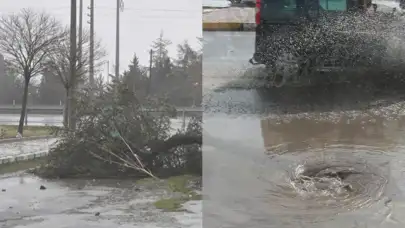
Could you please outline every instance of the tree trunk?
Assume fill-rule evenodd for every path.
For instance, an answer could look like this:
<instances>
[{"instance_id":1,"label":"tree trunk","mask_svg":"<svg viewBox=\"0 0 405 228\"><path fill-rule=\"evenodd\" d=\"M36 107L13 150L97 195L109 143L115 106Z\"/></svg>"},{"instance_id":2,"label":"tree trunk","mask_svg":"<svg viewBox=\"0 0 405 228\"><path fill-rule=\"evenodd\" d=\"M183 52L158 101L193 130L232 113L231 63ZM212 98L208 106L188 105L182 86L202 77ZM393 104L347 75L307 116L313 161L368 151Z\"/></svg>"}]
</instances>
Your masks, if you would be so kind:
<instances>
[{"instance_id":1,"label":"tree trunk","mask_svg":"<svg viewBox=\"0 0 405 228\"><path fill-rule=\"evenodd\" d=\"M69 91L70 93L69 88L65 88L65 97L64 101L63 116L63 124L65 128L68 128L69 126Z\"/></svg>"},{"instance_id":2,"label":"tree trunk","mask_svg":"<svg viewBox=\"0 0 405 228\"><path fill-rule=\"evenodd\" d=\"M152 154L166 153L170 150L179 146L182 146L196 144L202 146L202 139L203 141L202 135L196 134L189 135L187 134L175 134L168 139L164 141L156 140L152 140L152 141L148 143L150 148L151 148Z\"/></svg>"},{"instance_id":3,"label":"tree trunk","mask_svg":"<svg viewBox=\"0 0 405 228\"><path fill-rule=\"evenodd\" d=\"M27 108L28 95L29 85L30 80L25 77L24 89L22 101L22 105L20 117L18 129L18 133L22 136L23 136L23 130L25 118L26 118Z\"/></svg>"},{"instance_id":4,"label":"tree trunk","mask_svg":"<svg viewBox=\"0 0 405 228\"><path fill-rule=\"evenodd\" d=\"M75 87L71 85L68 91L68 120L69 130L72 132L74 132L76 128L76 118L75 107L74 92L73 87Z\"/></svg>"}]
</instances>

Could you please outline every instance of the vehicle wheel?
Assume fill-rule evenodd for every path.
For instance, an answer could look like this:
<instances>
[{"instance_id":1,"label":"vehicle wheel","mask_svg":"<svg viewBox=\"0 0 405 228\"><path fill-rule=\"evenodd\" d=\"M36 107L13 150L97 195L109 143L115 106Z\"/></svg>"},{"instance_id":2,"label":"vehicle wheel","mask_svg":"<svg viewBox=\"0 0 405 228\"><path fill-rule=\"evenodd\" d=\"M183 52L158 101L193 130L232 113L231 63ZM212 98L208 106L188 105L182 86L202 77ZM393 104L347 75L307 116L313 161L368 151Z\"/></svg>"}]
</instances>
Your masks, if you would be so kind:
<instances>
[{"instance_id":1,"label":"vehicle wheel","mask_svg":"<svg viewBox=\"0 0 405 228\"><path fill-rule=\"evenodd\" d=\"M311 84L313 80L314 79L310 77L313 77L315 65L316 63L316 58L314 57L309 57L299 63L298 76L297 81L304 84Z\"/></svg>"},{"instance_id":2,"label":"vehicle wheel","mask_svg":"<svg viewBox=\"0 0 405 228\"><path fill-rule=\"evenodd\" d=\"M268 80L269 83L271 87L274 87L279 88L285 85L286 83L286 79L283 71L275 65L267 65L266 68L266 72Z\"/></svg>"},{"instance_id":3,"label":"vehicle wheel","mask_svg":"<svg viewBox=\"0 0 405 228\"><path fill-rule=\"evenodd\" d=\"M285 79L283 75L279 73L276 73L274 76L273 82L273 86L277 88L279 88L285 85Z\"/></svg>"}]
</instances>

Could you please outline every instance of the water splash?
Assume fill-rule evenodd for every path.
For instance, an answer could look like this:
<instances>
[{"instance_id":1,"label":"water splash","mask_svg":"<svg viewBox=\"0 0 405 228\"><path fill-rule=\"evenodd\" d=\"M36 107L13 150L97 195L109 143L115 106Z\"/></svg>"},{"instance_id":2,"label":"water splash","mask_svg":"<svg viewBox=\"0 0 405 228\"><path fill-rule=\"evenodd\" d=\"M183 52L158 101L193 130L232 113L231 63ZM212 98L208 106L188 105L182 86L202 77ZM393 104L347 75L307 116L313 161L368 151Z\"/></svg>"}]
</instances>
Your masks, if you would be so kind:
<instances>
[{"instance_id":1,"label":"water splash","mask_svg":"<svg viewBox=\"0 0 405 228\"><path fill-rule=\"evenodd\" d=\"M320 16L315 22L296 25L273 26L265 35L266 39L263 43L262 49L263 53L259 53L265 61L274 75L284 75L285 80L293 81L301 76L311 77L319 73L332 72L350 73L354 76L360 74L396 74L405 72L405 34L404 30L405 18L393 12L354 13L336 13L331 17L332 13L328 13ZM295 65L300 66L298 71L294 71L296 75L286 74L285 69ZM294 59L284 60L279 56L294 56Z\"/></svg>"},{"instance_id":2,"label":"water splash","mask_svg":"<svg viewBox=\"0 0 405 228\"><path fill-rule=\"evenodd\" d=\"M356 147L341 145L333 145L335 146L320 150L298 151L294 153L283 154L289 158L296 161L291 162L289 168L284 170L283 174L278 181L273 180L269 181L272 187L268 191L267 200L272 203L272 207L277 207L284 211L287 209L290 213L299 214L304 214L308 213L320 215L334 215L339 213L371 207L384 198L389 183L389 163L381 159L381 151L375 148L369 147Z\"/></svg>"}]
</instances>

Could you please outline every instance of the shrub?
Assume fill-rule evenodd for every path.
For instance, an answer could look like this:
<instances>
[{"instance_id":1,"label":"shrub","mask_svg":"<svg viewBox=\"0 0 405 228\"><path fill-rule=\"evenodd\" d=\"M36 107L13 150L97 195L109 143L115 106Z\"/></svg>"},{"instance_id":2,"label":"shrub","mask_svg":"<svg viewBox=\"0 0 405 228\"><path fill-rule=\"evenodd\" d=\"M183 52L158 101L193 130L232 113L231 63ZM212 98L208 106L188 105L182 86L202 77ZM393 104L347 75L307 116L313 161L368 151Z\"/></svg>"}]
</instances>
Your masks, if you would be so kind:
<instances>
[{"instance_id":1,"label":"shrub","mask_svg":"<svg viewBox=\"0 0 405 228\"><path fill-rule=\"evenodd\" d=\"M160 99L148 99L141 104L136 98L136 94L131 93L122 83L116 82L91 101L85 96L78 102L77 129L73 132L65 132L56 147L51 149L47 165L40 169L40 174L47 176L62 177L80 176L105 177L117 176L124 177L166 176L184 174L193 174L202 175L202 162L201 147L202 141L201 118L192 118L186 129L173 133L170 119L173 115L173 108ZM159 111L151 114L151 109Z\"/></svg>"}]
</instances>

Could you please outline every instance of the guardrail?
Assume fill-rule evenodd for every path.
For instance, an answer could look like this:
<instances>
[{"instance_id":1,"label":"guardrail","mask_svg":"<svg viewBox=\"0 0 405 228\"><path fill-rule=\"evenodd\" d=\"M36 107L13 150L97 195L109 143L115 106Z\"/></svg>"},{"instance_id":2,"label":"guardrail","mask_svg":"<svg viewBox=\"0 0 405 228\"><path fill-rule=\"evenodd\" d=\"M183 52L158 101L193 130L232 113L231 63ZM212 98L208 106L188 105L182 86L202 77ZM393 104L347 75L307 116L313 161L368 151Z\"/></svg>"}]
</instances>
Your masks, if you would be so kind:
<instances>
[{"instance_id":1,"label":"guardrail","mask_svg":"<svg viewBox=\"0 0 405 228\"><path fill-rule=\"evenodd\" d=\"M27 114L63 114L63 112L64 106L62 105L36 105L34 106L27 106ZM20 114L21 110L21 105L0 105L0 114Z\"/></svg>"}]
</instances>

